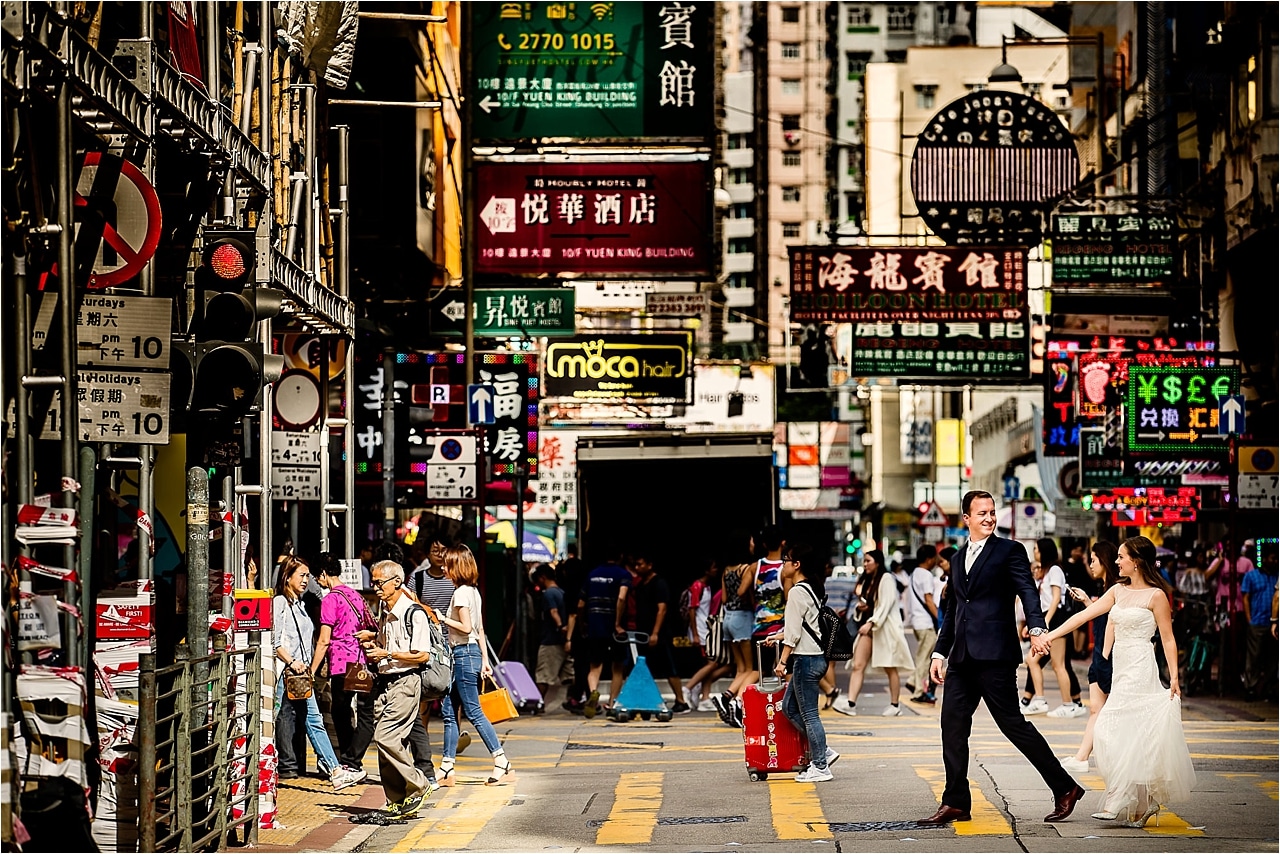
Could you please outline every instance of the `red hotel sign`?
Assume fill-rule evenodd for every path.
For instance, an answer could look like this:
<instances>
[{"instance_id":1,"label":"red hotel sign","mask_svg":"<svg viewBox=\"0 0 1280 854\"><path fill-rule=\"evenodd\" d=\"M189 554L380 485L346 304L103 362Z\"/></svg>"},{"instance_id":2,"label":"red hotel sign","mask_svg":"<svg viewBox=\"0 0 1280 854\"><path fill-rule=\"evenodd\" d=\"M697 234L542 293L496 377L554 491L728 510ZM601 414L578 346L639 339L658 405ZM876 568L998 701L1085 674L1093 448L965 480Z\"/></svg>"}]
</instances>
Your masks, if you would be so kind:
<instances>
[{"instance_id":1,"label":"red hotel sign","mask_svg":"<svg viewBox=\"0 0 1280 854\"><path fill-rule=\"evenodd\" d=\"M698 275L709 272L711 265L710 189L706 162L653 163L491 163L477 164L476 191L477 273L530 274L568 272Z\"/></svg>"}]
</instances>

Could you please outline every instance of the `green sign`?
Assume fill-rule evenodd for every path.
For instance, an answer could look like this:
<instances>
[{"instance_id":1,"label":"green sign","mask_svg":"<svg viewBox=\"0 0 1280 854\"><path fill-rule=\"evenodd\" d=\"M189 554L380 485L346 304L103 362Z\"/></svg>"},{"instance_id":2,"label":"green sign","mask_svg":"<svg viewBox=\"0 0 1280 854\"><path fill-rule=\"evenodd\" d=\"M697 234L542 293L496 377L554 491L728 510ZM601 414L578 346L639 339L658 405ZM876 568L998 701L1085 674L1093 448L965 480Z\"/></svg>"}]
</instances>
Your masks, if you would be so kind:
<instances>
[{"instance_id":1,"label":"green sign","mask_svg":"<svg viewBox=\"0 0 1280 854\"><path fill-rule=\"evenodd\" d=\"M1227 452L1226 436L1219 433L1219 399L1237 393L1240 379L1238 367L1177 367L1134 364L1129 367L1126 420L1127 444L1129 452L1167 454L1182 457L1213 457Z\"/></svg>"},{"instance_id":2,"label":"green sign","mask_svg":"<svg viewBox=\"0 0 1280 854\"><path fill-rule=\"evenodd\" d=\"M661 2L478 2L473 4L473 94L471 99L474 136L476 140L511 140L550 137L589 139L627 139L661 137L703 141L710 138L714 116L713 90L715 33L713 3Z\"/></svg>"},{"instance_id":3,"label":"green sign","mask_svg":"<svg viewBox=\"0 0 1280 854\"><path fill-rule=\"evenodd\" d=\"M509 288L477 290L474 294L473 309L476 335L481 337L570 336L575 333L575 291L571 288ZM459 336L464 334L465 320L464 302L460 297L442 298L443 304L434 306L432 316L432 330L436 335Z\"/></svg>"},{"instance_id":4,"label":"green sign","mask_svg":"<svg viewBox=\"0 0 1280 854\"><path fill-rule=\"evenodd\" d=\"M1170 214L1064 214L1053 217L1052 275L1054 283L1103 285L1110 284L1168 284L1177 280L1176 250L1177 240L1176 219Z\"/></svg>"}]
</instances>

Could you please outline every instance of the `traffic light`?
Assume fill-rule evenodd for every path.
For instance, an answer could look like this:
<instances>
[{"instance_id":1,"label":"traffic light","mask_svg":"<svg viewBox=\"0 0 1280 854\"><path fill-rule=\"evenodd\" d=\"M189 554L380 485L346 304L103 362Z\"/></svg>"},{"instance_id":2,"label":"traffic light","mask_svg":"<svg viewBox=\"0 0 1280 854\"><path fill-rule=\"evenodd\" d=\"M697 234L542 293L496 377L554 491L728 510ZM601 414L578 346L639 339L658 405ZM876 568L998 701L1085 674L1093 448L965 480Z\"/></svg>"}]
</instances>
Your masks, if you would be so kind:
<instances>
[{"instance_id":1,"label":"traffic light","mask_svg":"<svg viewBox=\"0 0 1280 854\"><path fill-rule=\"evenodd\" d=\"M278 379L284 369L284 357L266 352L257 338L257 324L280 313L284 294L280 291L251 284L255 268L254 233L250 230L205 230L202 263L197 272L197 315L193 319L194 344L190 354L193 366L189 432L196 431L195 444L205 463L213 465L240 465L240 420L260 405L262 388Z\"/></svg>"}]
</instances>

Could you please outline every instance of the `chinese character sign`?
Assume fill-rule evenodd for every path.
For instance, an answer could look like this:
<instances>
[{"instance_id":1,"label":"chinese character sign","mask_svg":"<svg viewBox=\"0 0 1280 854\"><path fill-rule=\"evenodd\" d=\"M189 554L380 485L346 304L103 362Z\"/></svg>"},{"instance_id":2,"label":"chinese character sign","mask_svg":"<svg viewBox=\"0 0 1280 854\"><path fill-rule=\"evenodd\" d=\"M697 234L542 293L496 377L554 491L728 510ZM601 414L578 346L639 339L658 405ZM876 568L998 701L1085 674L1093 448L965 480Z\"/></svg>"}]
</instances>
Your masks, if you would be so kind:
<instances>
[{"instance_id":1,"label":"chinese character sign","mask_svg":"<svg viewBox=\"0 0 1280 854\"><path fill-rule=\"evenodd\" d=\"M705 141L713 131L714 33L713 4L665 0L653 2L572 2L478 3L473 5L475 94L471 105L476 139L503 140L548 137L588 139L629 139L654 137Z\"/></svg>"},{"instance_id":2,"label":"chinese character sign","mask_svg":"<svg viewBox=\"0 0 1280 854\"><path fill-rule=\"evenodd\" d=\"M1175 252L1177 238L1175 217L1171 214L1093 214L1081 213L1054 216L1052 267L1053 282L1057 283L1106 284L1167 284L1177 280Z\"/></svg>"},{"instance_id":3,"label":"chinese character sign","mask_svg":"<svg viewBox=\"0 0 1280 854\"><path fill-rule=\"evenodd\" d=\"M693 276L709 271L712 245L709 174L706 162L658 163L494 163L477 165L476 194L477 273L532 274L567 272L593 273L664 273Z\"/></svg>"},{"instance_id":4,"label":"chinese character sign","mask_svg":"<svg viewBox=\"0 0 1280 854\"><path fill-rule=\"evenodd\" d=\"M1176 367L1132 364L1129 369L1126 403L1126 433L1128 451L1138 453L1171 454L1183 457L1217 457L1227 453L1226 436L1219 434L1219 400L1237 393L1240 376L1237 367Z\"/></svg>"},{"instance_id":5,"label":"chinese character sign","mask_svg":"<svg viewBox=\"0 0 1280 854\"><path fill-rule=\"evenodd\" d=\"M854 324L849 369L851 374L862 376L935 377L979 377L992 380L1026 378L1030 372L1028 319L1014 321L896 322L859 322Z\"/></svg>"},{"instance_id":6,"label":"chinese character sign","mask_svg":"<svg viewBox=\"0 0 1280 854\"><path fill-rule=\"evenodd\" d=\"M826 247L791 247L791 321L796 322L959 322L992 321L1022 325L1027 320L1026 250L1019 248L973 247Z\"/></svg>"}]
</instances>

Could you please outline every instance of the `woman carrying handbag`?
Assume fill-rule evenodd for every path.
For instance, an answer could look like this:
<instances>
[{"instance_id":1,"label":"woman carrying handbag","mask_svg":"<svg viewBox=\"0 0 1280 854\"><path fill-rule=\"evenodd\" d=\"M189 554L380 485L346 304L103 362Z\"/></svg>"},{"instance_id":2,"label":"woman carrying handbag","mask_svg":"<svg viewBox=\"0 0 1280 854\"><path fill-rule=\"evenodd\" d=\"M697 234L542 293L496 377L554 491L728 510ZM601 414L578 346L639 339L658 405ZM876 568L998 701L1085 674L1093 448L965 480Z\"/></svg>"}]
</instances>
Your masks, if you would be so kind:
<instances>
[{"instance_id":1,"label":"woman carrying handbag","mask_svg":"<svg viewBox=\"0 0 1280 854\"><path fill-rule=\"evenodd\" d=\"M315 561L316 581L329 592L321 602L319 636L314 657L313 675L319 672L320 662L327 657L332 700L332 713L338 741L336 748L339 759L344 768L362 770L363 758L372 741L374 732L373 691L373 672L356 637L358 630L376 630L376 625L359 593L341 582L341 564L334 555L325 551ZM352 717L353 703L355 712L354 727Z\"/></svg>"},{"instance_id":2,"label":"woman carrying handbag","mask_svg":"<svg viewBox=\"0 0 1280 854\"><path fill-rule=\"evenodd\" d=\"M297 776L306 758L290 756L294 728L299 720L303 721L321 771L327 775L335 790L346 789L367 777L363 770L347 770L342 767L333 751L315 697L313 678L312 652L314 627L301 598L311 577L308 564L298 557L290 556L282 561L273 602L272 643L277 659L284 664L277 687L276 745L281 754L282 777Z\"/></svg>"}]
</instances>

